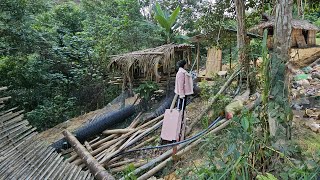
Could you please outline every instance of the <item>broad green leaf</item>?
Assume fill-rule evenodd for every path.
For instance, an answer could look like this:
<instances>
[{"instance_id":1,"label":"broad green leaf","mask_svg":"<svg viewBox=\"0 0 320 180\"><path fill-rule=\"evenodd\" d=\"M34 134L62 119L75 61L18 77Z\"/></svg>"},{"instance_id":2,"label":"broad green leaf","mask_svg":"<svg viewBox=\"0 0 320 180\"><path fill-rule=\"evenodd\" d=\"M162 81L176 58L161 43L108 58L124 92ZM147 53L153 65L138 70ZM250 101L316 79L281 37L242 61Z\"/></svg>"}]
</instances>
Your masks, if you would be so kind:
<instances>
[{"instance_id":1,"label":"broad green leaf","mask_svg":"<svg viewBox=\"0 0 320 180\"><path fill-rule=\"evenodd\" d=\"M247 131L249 127L249 121L247 117L245 117L241 119L241 124L244 130Z\"/></svg>"},{"instance_id":2,"label":"broad green leaf","mask_svg":"<svg viewBox=\"0 0 320 180\"><path fill-rule=\"evenodd\" d=\"M269 173L266 173L266 175L257 175L256 179L257 178L259 180L278 180L275 176Z\"/></svg>"},{"instance_id":3,"label":"broad green leaf","mask_svg":"<svg viewBox=\"0 0 320 180\"><path fill-rule=\"evenodd\" d=\"M165 17L165 15L162 9L161 8L161 7L158 2L156 2L155 9L155 13L160 16Z\"/></svg>"},{"instance_id":4,"label":"broad green leaf","mask_svg":"<svg viewBox=\"0 0 320 180\"><path fill-rule=\"evenodd\" d=\"M162 27L166 29L166 31L168 31L172 28L171 27L169 23L164 17L157 15L155 17L158 22Z\"/></svg>"},{"instance_id":5,"label":"broad green leaf","mask_svg":"<svg viewBox=\"0 0 320 180\"><path fill-rule=\"evenodd\" d=\"M176 21L180 11L180 7L178 6L173 12L170 16L169 20L170 26L173 26Z\"/></svg>"}]
</instances>

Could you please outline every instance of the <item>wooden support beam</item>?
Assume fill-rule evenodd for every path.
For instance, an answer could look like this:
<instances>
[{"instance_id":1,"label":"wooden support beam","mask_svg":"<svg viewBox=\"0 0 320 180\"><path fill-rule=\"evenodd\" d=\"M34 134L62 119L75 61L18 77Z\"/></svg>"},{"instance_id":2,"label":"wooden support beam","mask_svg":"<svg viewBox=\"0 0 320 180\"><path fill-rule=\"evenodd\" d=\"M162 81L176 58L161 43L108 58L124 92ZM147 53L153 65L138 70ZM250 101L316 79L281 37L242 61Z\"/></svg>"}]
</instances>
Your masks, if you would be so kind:
<instances>
[{"instance_id":1,"label":"wooden support beam","mask_svg":"<svg viewBox=\"0 0 320 180\"><path fill-rule=\"evenodd\" d=\"M115 178L106 171L98 162L86 149L69 131L65 130L64 132L63 130L63 135L64 135L66 139L71 145L76 152L83 160L92 174L99 180L115 180Z\"/></svg>"},{"instance_id":2,"label":"wooden support beam","mask_svg":"<svg viewBox=\"0 0 320 180\"><path fill-rule=\"evenodd\" d=\"M200 44L198 40L197 47L197 74L199 74L199 68L200 54Z\"/></svg>"}]
</instances>

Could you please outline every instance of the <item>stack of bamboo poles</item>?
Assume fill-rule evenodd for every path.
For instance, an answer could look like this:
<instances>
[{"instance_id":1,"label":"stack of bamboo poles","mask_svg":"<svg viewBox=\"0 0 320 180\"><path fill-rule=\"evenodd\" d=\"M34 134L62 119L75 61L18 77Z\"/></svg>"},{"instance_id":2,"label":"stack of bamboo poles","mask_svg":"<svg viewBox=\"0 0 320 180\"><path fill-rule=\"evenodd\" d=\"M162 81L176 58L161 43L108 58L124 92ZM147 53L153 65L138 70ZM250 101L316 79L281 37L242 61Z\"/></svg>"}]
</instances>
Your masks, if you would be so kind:
<instances>
[{"instance_id":1,"label":"stack of bamboo poles","mask_svg":"<svg viewBox=\"0 0 320 180\"><path fill-rule=\"evenodd\" d=\"M4 98L0 98L0 161L0 179L76 179L74 180L83 179L93 179L93 176L87 171L82 171L81 168L64 161L64 158L59 154L55 152L53 148L47 146L35 137L37 133L33 127L29 123L29 122L23 119L23 111L15 111L17 108L7 110L3 110L5 101L11 97L6 97ZM7 89L6 87L0 87L0 91Z\"/></svg>"},{"instance_id":2,"label":"stack of bamboo poles","mask_svg":"<svg viewBox=\"0 0 320 180\"><path fill-rule=\"evenodd\" d=\"M107 136L106 137L93 140L89 142L85 142L85 146L92 156L101 164L108 169L113 173L122 171L126 168L129 163L132 163L135 167L139 167L145 164L146 161L134 159L126 159L122 156L115 156L119 153L125 150L131 150L140 148L156 140L156 137L145 137L160 128L162 124L163 115L162 115L147 122L140 122L142 117L140 112L137 116L128 127L124 129L120 129L106 130L102 134ZM82 168L86 166L83 160L75 152L67 161L73 164L78 165ZM144 139L141 143L140 141Z\"/></svg>"},{"instance_id":3,"label":"stack of bamboo poles","mask_svg":"<svg viewBox=\"0 0 320 180\"><path fill-rule=\"evenodd\" d=\"M106 137L95 139L87 143L85 143L88 150L95 159L112 173L113 173L125 170L128 164L132 163L136 170L132 173L136 175L151 168L157 164L157 166L137 179L146 179L151 176L165 166L169 162L173 159L169 156L173 153L171 148L163 153L159 156L149 161L145 161L134 159L127 159L122 155L117 155L120 153L127 150L131 150L146 146L157 138L153 136L147 137L150 133L159 129L162 125L164 114L152 120L145 122L141 122L141 112L126 129L105 130L103 133ZM210 102L205 109L194 121L189 127L186 133L187 136L190 133L192 128L208 111L212 105L217 99L220 94L224 92L238 72L235 72L221 88L219 92L208 102ZM177 155L179 156L188 151L193 147L200 143L200 139L195 140L181 144L177 146ZM73 164L78 165L82 168L86 168L83 160L76 154L74 154L67 160ZM208 133L215 133L227 126L229 121L222 120L222 121L208 131ZM177 96L176 96L172 103L170 108L174 107Z\"/></svg>"}]
</instances>

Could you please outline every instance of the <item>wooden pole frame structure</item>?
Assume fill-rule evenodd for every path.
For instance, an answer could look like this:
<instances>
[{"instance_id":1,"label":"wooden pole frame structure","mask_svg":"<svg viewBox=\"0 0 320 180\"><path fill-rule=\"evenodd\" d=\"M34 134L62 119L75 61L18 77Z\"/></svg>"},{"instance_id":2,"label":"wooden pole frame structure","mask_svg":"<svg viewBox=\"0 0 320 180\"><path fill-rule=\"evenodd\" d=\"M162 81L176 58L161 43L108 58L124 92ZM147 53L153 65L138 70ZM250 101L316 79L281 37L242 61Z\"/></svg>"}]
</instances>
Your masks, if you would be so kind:
<instances>
[{"instance_id":1,"label":"wooden pole frame structure","mask_svg":"<svg viewBox=\"0 0 320 180\"><path fill-rule=\"evenodd\" d=\"M110 174L106 171L106 170L86 149L69 131L65 130L64 132L63 130L63 135L64 135L66 139L71 145L76 152L81 158L85 163L90 171L94 176L96 178L99 180L115 180L115 178Z\"/></svg>"}]
</instances>

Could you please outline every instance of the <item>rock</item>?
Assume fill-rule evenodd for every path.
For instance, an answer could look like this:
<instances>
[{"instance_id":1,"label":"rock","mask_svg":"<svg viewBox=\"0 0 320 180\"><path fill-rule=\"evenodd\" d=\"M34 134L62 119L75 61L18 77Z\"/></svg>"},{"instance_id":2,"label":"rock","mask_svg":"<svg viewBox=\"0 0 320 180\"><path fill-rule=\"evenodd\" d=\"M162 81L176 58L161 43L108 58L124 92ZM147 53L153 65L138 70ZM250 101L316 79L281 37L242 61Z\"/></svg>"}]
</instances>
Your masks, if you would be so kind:
<instances>
[{"instance_id":1,"label":"rock","mask_svg":"<svg viewBox=\"0 0 320 180\"><path fill-rule=\"evenodd\" d=\"M224 77L224 79L227 75L227 71L220 71L217 73L220 77Z\"/></svg>"},{"instance_id":2,"label":"rock","mask_svg":"<svg viewBox=\"0 0 320 180\"><path fill-rule=\"evenodd\" d=\"M315 122L311 123L310 122L308 126L312 131L316 132L320 132L320 124Z\"/></svg>"},{"instance_id":3,"label":"rock","mask_svg":"<svg viewBox=\"0 0 320 180\"><path fill-rule=\"evenodd\" d=\"M309 73L314 69L308 66L303 68L302 67L302 71L305 73Z\"/></svg>"},{"instance_id":4,"label":"rock","mask_svg":"<svg viewBox=\"0 0 320 180\"><path fill-rule=\"evenodd\" d=\"M306 79L304 79L302 80L296 81L297 85L306 87L310 86L310 82Z\"/></svg>"},{"instance_id":5,"label":"rock","mask_svg":"<svg viewBox=\"0 0 320 180\"><path fill-rule=\"evenodd\" d=\"M297 104L293 104L292 107L294 110L301 110L302 108L303 107Z\"/></svg>"},{"instance_id":6,"label":"rock","mask_svg":"<svg viewBox=\"0 0 320 180\"><path fill-rule=\"evenodd\" d=\"M316 79L314 78L320 79L320 73L318 72L314 72L316 73L312 73L311 77L314 79Z\"/></svg>"}]
</instances>

